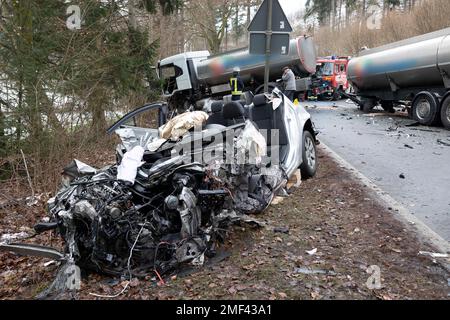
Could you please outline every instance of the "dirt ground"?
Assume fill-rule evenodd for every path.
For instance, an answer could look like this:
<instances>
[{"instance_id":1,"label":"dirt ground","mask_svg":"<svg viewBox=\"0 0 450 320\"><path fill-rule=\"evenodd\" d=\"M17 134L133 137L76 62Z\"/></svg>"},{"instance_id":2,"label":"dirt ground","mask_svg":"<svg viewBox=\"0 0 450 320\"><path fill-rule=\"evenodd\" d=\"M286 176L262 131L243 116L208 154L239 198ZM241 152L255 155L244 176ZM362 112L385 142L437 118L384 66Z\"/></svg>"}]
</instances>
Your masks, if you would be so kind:
<instances>
[{"instance_id":1,"label":"dirt ground","mask_svg":"<svg viewBox=\"0 0 450 320\"><path fill-rule=\"evenodd\" d=\"M141 280L133 279L126 292L116 299L273 299L379 299L383 300L402 299L450 299L449 274L429 258L417 255L419 251L433 251L427 245L422 243L393 217L393 213L382 207L365 191L363 186L351 179L349 175L324 154L320 154L320 166L318 176L306 182L290 196L257 217L268 225L261 229L254 229L246 226L236 227L231 230L227 242L221 246L229 257L188 274L169 277L161 284L153 274ZM57 265L44 266L48 259L21 257L6 253L0 253L0 299L32 299L52 281L57 271ZM0 209L0 233L23 231L22 225L29 227L46 215L42 205L37 207L12 206ZM81 299L99 299L89 294L113 295L121 291L127 282L92 274L83 279L81 290L75 297ZM369 289L366 283L371 275L366 270L371 266L380 271L381 289ZM61 244L58 238L48 234L35 237L31 242L57 246Z\"/></svg>"}]
</instances>

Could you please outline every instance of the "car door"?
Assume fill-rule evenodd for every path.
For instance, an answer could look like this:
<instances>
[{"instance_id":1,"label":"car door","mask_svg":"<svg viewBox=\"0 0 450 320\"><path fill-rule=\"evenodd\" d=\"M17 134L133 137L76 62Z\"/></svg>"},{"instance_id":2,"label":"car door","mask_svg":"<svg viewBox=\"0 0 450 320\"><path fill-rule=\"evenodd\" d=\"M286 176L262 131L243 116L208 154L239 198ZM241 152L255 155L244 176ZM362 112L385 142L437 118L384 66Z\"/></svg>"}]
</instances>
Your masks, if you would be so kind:
<instances>
[{"instance_id":1,"label":"car door","mask_svg":"<svg viewBox=\"0 0 450 320\"><path fill-rule=\"evenodd\" d=\"M155 103L151 104L147 104L128 113L111 126L107 131L108 134L112 134L117 130L124 127L140 129L150 129L152 130L157 129L163 125L167 122L168 107L166 103Z\"/></svg>"},{"instance_id":2,"label":"car door","mask_svg":"<svg viewBox=\"0 0 450 320\"><path fill-rule=\"evenodd\" d=\"M302 162L302 134L304 125L306 121L303 117L299 117L298 110L304 108L301 106L296 106L277 89L273 91L274 96L282 100L282 101L278 108L284 108L283 112L284 118L284 123L289 142L289 150L287 155L281 164L289 178L298 168Z\"/></svg>"},{"instance_id":3,"label":"car door","mask_svg":"<svg viewBox=\"0 0 450 320\"><path fill-rule=\"evenodd\" d=\"M159 128L167 122L167 104L163 103L154 103L152 104L148 104L127 114L119 120L107 130L108 134L116 133L120 138L124 149L129 150L138 145L144 146L150 141L159 139Z\"/></svg>"}]
</instances>

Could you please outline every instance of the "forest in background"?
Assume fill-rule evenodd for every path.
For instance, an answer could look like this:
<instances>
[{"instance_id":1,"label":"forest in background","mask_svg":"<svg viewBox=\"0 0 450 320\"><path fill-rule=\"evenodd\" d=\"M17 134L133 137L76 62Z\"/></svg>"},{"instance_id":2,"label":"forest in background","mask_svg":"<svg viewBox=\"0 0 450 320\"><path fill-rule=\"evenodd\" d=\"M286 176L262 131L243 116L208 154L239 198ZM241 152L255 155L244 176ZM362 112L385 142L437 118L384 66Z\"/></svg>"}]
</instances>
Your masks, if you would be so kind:
<instances>
[{"instance_id":1,"label":"forest in background","mask_svg":"<svg viewBox=\"0 0 450 320\"><path fill-rule=\"evenodd\" d=\"M306 33L314 36L318 49L318 54L323 56L328 55L356 55L362 47L372 48L445 28L450 26L450 2L446 0L308 0L306 10L297 14L294 19L305 21L297 30L298 34Z\"/></svg>"},{"instance_id":2,"label":"forest in background","mask_svg":"<svg viewBox=\"0 0 450 320\"><path fill-rule=\"evenodd\" d=\"M58 183L60 169L73 158L103 158L105 153L111 154L116 140L106 137L105 128L120 115L145 103L160 100L160 86L154 67L159 59L182 52L208 49L212 54L245 46L249 42L246 28L262 0L72 0L0 0L0 182L0 196L9 197L19 194L30 194L32 189L38 192L54 191ZM450 26L450 5L448 0L308 0L305 10L294 13L288 13L296 35L310 34L314 36L320 55L355 55L363 46L372 47ZM66 9L74 3L81 8L82 21L80 29L69 30L66 23L69 16ZM370 28L367 21L372 18L379 22L379 28ZM22 151L27 162L31 183L28 181Z\"/></svg>"}]
</instances>

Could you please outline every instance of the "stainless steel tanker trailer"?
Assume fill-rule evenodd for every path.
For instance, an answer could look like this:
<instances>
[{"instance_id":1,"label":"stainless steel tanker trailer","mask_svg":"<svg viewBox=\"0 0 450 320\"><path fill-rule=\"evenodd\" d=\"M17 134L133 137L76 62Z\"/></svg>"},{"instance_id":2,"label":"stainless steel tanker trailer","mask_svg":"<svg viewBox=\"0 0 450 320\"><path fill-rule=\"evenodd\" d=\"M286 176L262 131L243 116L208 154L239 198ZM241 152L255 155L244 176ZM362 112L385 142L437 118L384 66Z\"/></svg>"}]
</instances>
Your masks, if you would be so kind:
<instances>
[{"instance_id":1,"label":"stainless steel tanker trailer","mask_svg":"<svg viewBox=\"0 0 450 320\"><path fill-rule=\"evenodd\" d=\"M229 83L234 68L239 67L241 71L241 76L246 86L246 90L251 91L255 94L262 92L264 80L265 60L265 55L250 55L248 48L244 48L216 55L212 55L207 51L187 52L166 58L160 61L157 67L159 76L163 84L164 96L171 102L177 105L191 105L207 97L227 95L231 90ZM310 79L307 77L316 72L316 54L314 42L310 37L304 36L290 41L289 53L285 55L272 55L270 62L270 86L275 88L277 80L282 77L282 67L290 66L298 78L297 83L297 88L299 92L307 91Z\"/></svg>"},{"instance_id":2,"label":"stainless steel tanker trailer","mask_svg":"<svg viewBox=\"0 0 450 320\"><path fill-rule=\"evenodd\" d=\"M379 102L385 111L393 111L395 105L406 102L410 116L423 125L433 125L441 123L450 130L450 28L412 38L377 48L362 51L359 56L351 59L348 68L348 78L354 88L355 96L348 96L358 104L363 111L370 112Z\"/></svg>"}]
</instances>

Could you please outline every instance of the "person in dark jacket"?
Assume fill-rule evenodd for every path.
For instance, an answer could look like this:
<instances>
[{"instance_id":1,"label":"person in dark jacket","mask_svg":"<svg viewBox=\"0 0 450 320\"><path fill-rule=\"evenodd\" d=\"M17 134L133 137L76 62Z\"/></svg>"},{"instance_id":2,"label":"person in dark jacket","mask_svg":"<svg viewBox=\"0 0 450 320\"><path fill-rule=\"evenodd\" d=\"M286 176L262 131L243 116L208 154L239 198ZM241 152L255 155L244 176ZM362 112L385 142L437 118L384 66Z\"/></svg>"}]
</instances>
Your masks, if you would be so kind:
<instances>
[{"instance_id":1,"label":"person in dark jacket","mask_svg":"<svg viewBox=\"0 0 450 320\"><path fill-rule=\"evenodd\" d=\"M230 78L230 83L232 95L232 100L235 101L240 101L245 86L240 76L240 68L236 67L233 71L233 75L231 79Z\"/></svg>"},{"instance_id":2,"label":"person in dark jacket","mask_svg":"<svg viewBox=\"0 0 450 320\"><path fill-rule=\"evenodd\" d=\"M284 67L283 70L283 74L282 79L284 83L285 90L284 92L285 96L289 98L293 102L296 91L296 81L295 76L292 70L288 67Z\"/></svg>"}]
</instances>

